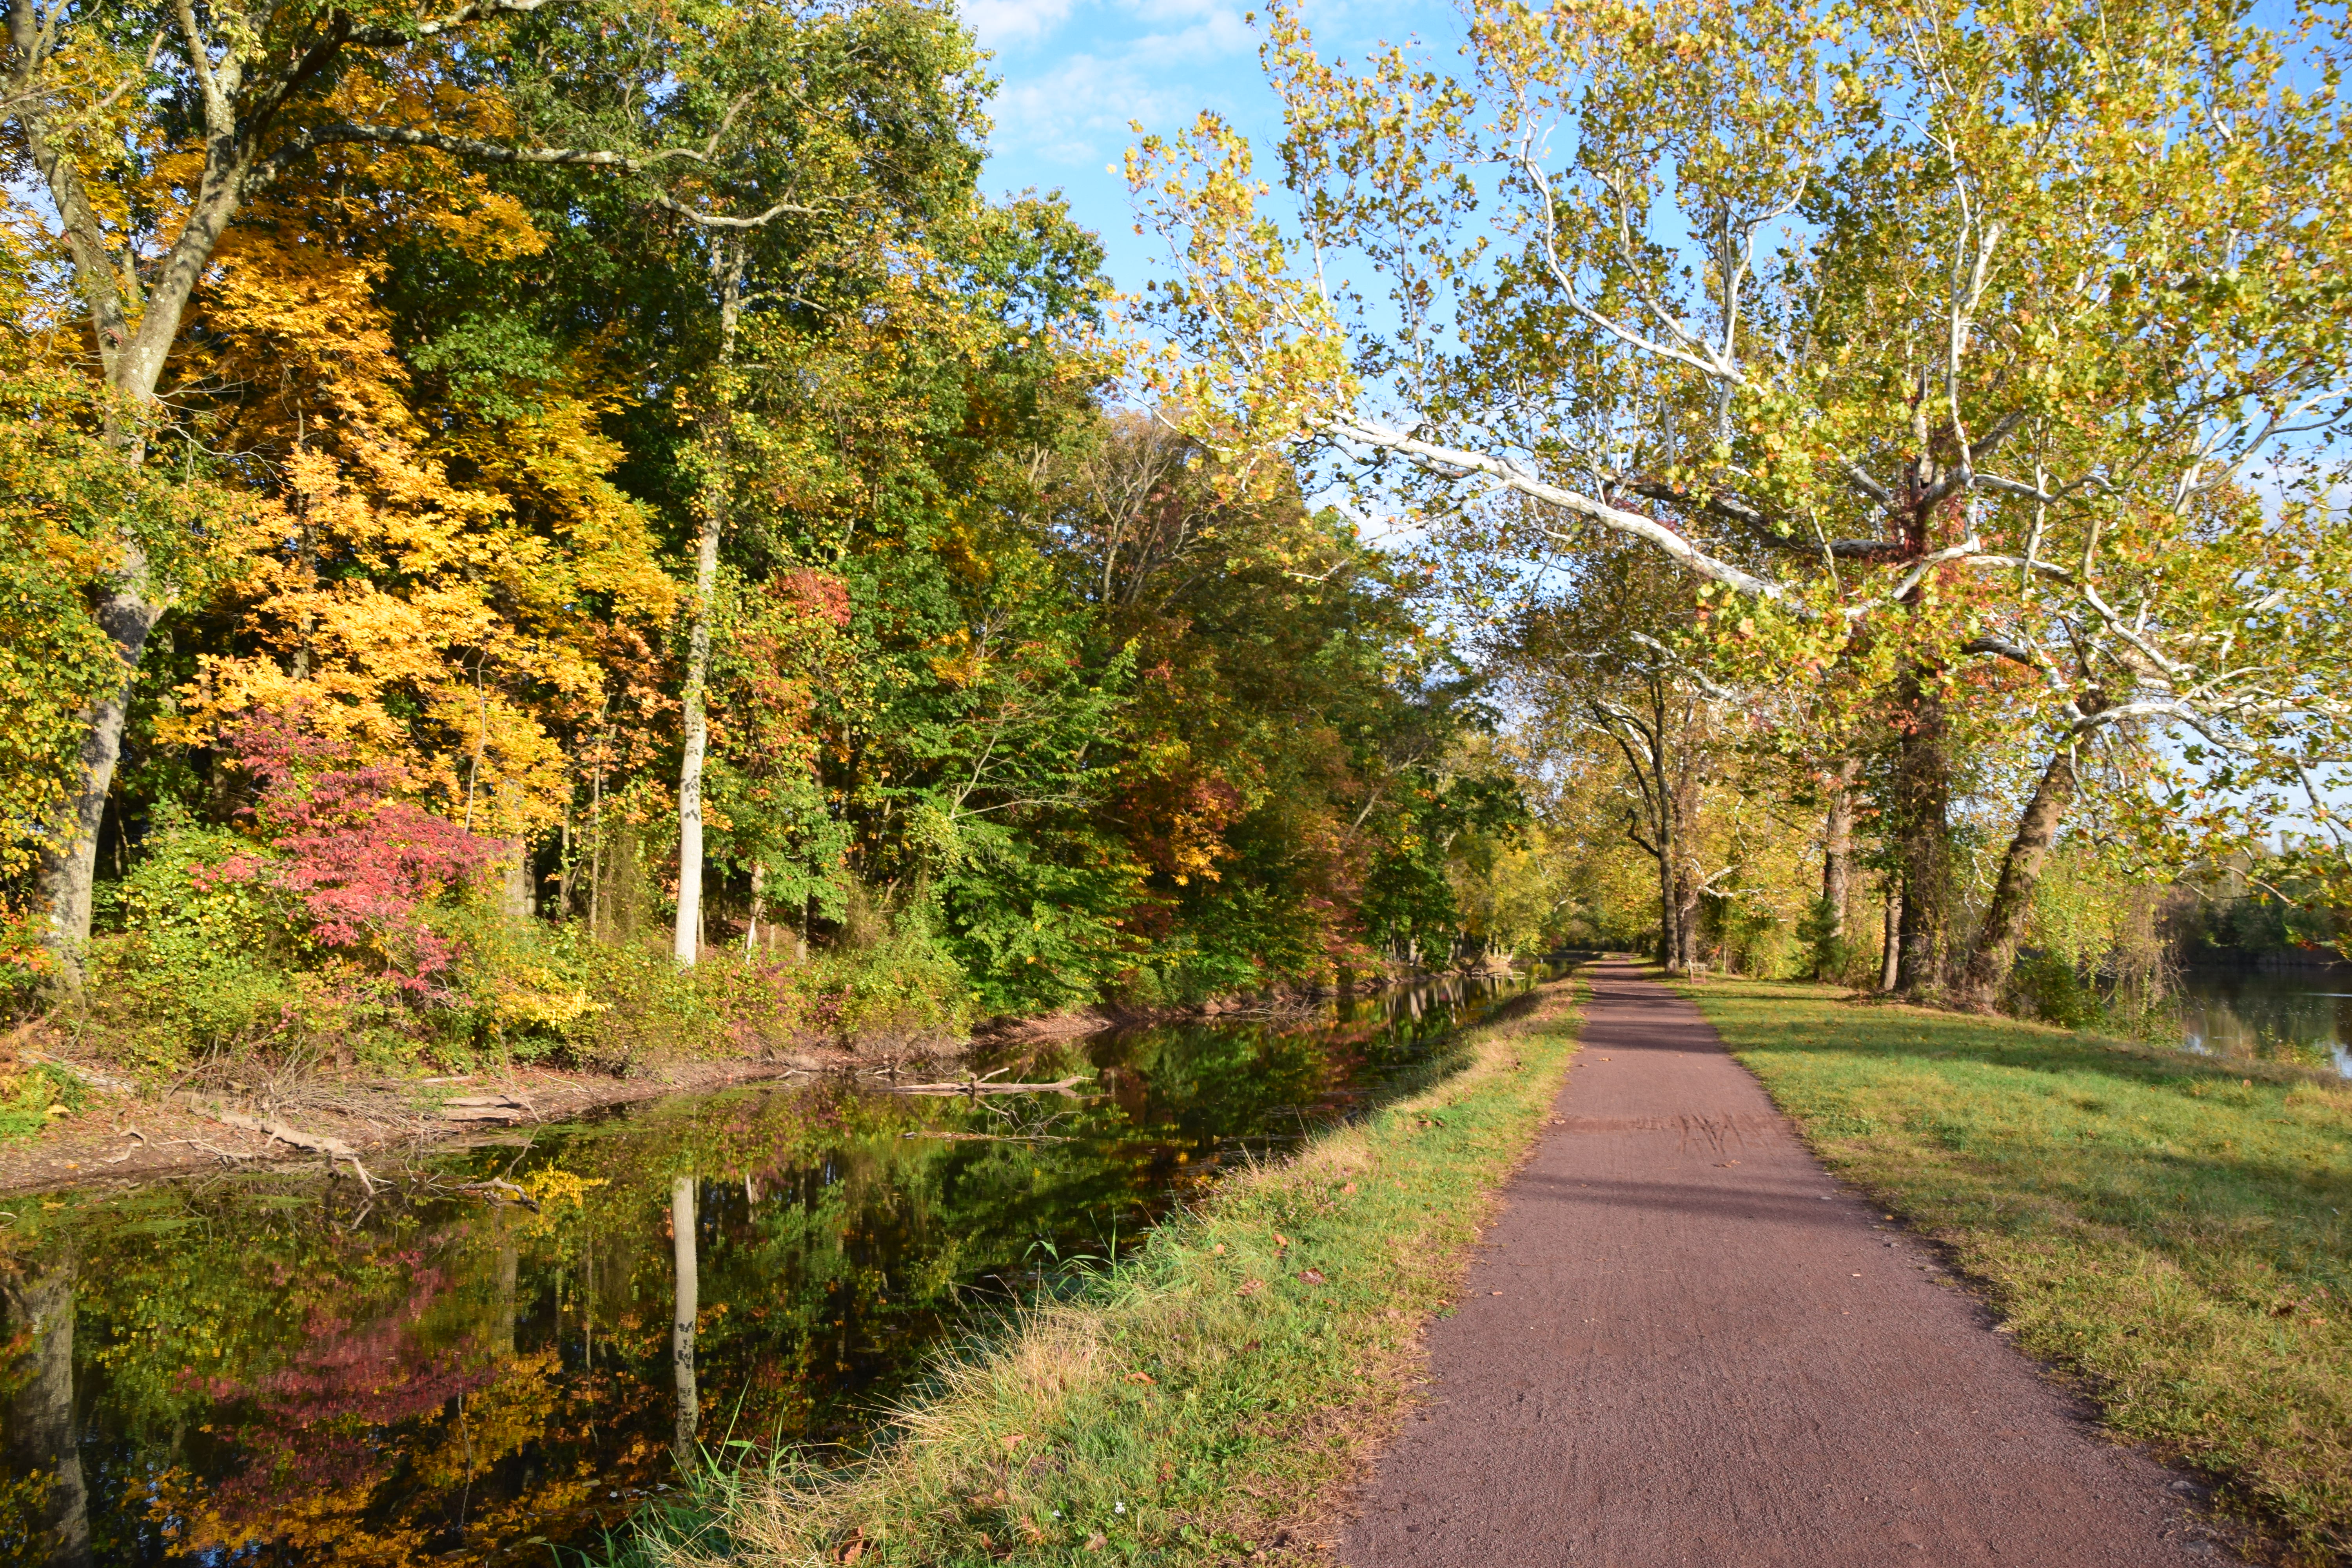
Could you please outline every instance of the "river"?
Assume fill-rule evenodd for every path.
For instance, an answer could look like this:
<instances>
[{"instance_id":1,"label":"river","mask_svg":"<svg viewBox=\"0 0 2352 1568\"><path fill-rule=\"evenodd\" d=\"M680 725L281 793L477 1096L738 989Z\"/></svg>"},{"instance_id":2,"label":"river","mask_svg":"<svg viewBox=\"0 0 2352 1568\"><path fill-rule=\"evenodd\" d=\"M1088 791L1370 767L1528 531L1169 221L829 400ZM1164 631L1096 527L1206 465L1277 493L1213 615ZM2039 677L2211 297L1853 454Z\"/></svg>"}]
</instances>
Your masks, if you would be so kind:
<instances>
[{"instance_id":1,"label":"river","mask_svg":"<svg viewBox=\"0 0 2352 1568\"><path fill-rule=\"evenodd\" d=\"M2219 967L2189 969L2182 977L2183 1044L2196 1053L2289 1062L2352 1078L2352 966L2288 970Z\"/></svg>"},{"instance_id":2,"label":"river","mask_svg":"<svg viewBox=\"0 0 2352 1568\"><path fill-rule=\"evenodd\" d=\"M550 1562L551 1545L585 1546L677 1486L681 1448L739 1458L776 1444L859 1446L934 1359L1007 1305L1056 1287L1243 1160L1286 1147L1442 1064L1457 1029L1522 984L1447 980L1402 988L1305 1020L1230 1019L1111 1033L983 1060L1022 1082L1087 1075L1083 1098L916 1099L840 1079L674 1098L428 1152L371 1202L352 1184L287 1168L0 1201L0 1561L105 1565L188 1561L247 1564ZM677 1317L694 1324L687 1354L674 1342Z\"/></svg>"}]
</instances>

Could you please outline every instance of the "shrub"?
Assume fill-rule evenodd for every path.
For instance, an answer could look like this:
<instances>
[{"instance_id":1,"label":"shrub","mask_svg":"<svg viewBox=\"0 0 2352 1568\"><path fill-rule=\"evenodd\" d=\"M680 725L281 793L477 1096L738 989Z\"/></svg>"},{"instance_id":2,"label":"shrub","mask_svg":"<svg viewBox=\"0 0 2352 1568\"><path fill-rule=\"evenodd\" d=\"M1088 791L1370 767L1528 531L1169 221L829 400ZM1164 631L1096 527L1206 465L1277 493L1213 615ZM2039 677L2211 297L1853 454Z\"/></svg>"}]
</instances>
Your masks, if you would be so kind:
<instances>
[{"instance_id":1,"label":"shrub","mask_svg":"<svg viewBox=\"0 0 2352 1568\"><path fill-rule=\"evenodd\" d=\"M2107 1007L2099 989L2062 955L2045 952L2028 955L2018 962L2011 981L2012 1012L2069 1028L2083 1028L2105 1021Z\"/></svg>"},{"instance_id":2,"label":"shrub","mask_svg":"<svg viewBox=\"0 0 2352 1568\"><path fill-rule=\"evenodd\" d=\"M85 1095L81 1085L68 1074L47 1065L20 1063L4 1045L0 1045L0 1143L33 1137L55 1118L79 1108Z\"/></svg>"}]
</instances>

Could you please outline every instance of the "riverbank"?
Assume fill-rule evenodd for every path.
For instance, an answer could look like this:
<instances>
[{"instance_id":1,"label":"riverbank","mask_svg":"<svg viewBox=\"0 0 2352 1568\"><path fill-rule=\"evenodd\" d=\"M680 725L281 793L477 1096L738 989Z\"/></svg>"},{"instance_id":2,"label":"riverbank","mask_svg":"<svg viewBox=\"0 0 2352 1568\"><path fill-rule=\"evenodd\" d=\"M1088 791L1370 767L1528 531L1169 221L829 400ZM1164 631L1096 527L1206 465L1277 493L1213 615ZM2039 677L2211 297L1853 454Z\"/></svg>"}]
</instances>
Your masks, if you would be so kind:
<instances>
[{"instance_id":1,"label":"riverbank","mask_svg":"<svg viewBox=\"0 0 2352 1568\"><path fill-rule=\"evenodd\" d=\"M2321 1563L2352 1553L2352 1089L2294 1066L2209 1058L2028 1024L1856 1001L1831 986L1720 980L1684 988L1827 1163L1938 1247L2025 1350L2097 1400L2110 1431L2215 1481L2220 1505L2264 1532L2283 1561Z\"/></svg>"},{"instance_id":2,"label":"riverbank","mask_svg":"<svg viewBox=\"0 0 2352 1568\"><path fill-rule=\"evenodd\" d=\"M1422 1321L1449 1304L1500 1183L1525 1154L1575 1047L1574 980L1549 984L1464 1037L1460 1068L1345 1129L1315 1139L1297 1158L1225 1177L1191 1215L1166 1222L1079 1299L1030 1310L994 1349L946 1368L931 1394L903 1407L893 1441L847 1471L717 1472L695 1505L643 1520L634 1552L651 1563L856 1562L869 1565L1124 1561L1147 1552L1159 1563L1309 1561L1337 1529L1329 1507L1401 1420L1416 1384Z\"/></svg>"},{"instance_id":3,"label":"riverbank","mask_svg":"<svg viewBox=\"0 0 2352 1568\"><path fill-rule=\"evenodd\" d=\"M863 1072L895 1078L953 1075L976 1058L983 1062L1108 1031L1238 1016L1296 1020L1403 984L1475 983L1481 974L1419 974L1360 992L1278 987L1184 1005L1145 1006L1102 1004L1035 1016L988 1019L965 1037L891 1034L844 1042L797 1030L773 1039L761 1029L717 1027L700 1044L681 1037L661 1050L631 1052L612 1068L595 1061L499 1061L468 1073L392 1074L358 1065L254 1056L213 1059L178 1086L138 1081L137 1070L103 1050L77 1049L64 1033L36 1018L0 1037L0 1194L106 1184L277 1161L320 1162L327 1148L362 1159L462 1142L485 1130L532 1124L672 1095L810 1075ZM271 1121L293 1136L290 1142L268 1131Z\"/></svg>"},{"instance_id":4,"label":"riverbank","mask_svg":"<svg viewBox=\"0 0 2352 1568\"><path fill-rule=\"evenodd\" d=\"M491 1131L672 1095L850 1068L859 1064L848 1053L812 1051L783 1058L730 1059L682 1058L652 1064L628 1078L525 1066L421 1081L310 1073L278 1073L255 1063L215 1091L144 1094L93 1064L77 1061L58 1069L73 1078L58 1103L65 1110L35 1136L0 1142L0 1194L131 1182L277 1161L319 1163L327 1156L311 1142L331 1142L365 1161L400 1151L458 1143ZM268 1130L272 1121L305 1142L290 1141ZM358 1179L346 1161L339 1173Z\"/></svg>"}]
</instances>

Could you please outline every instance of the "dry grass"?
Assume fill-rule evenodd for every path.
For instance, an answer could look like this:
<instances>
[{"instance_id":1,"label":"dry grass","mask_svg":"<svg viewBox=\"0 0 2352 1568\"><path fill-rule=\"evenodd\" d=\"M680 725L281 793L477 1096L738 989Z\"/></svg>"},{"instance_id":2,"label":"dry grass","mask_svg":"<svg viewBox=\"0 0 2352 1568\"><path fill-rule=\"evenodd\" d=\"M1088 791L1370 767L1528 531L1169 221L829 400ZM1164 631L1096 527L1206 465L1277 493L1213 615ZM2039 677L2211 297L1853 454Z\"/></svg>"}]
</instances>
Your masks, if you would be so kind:
<instances>
[{"instance_id":1,"label":"dry grass","mask_svg":"<svg viewBox=\"0 0 2352 1568\"><path fill-rule=\"evenodd\" d=\"M714 1475L698 1510L650 1524L634 1550L667 1568L726 1561L770 1565L1167 1563L1315 1561L1367 1459L1393 1430L1416 1383L1422 1324L1450 1300L1498 1185L1526 1152L1574 1047L1571 986L1559 983L1466 1037L1461 1069L1358 1124L1315 1140L1297 1158L1229 1177L1197 1211L1168 1223L1079 1300L1045 1304L1013 1321L992 1350L943 1367L932 1390L899 1411L889 1440L864 1462L829 1474L803 1465Z\"/></svg>"}]
</instances>

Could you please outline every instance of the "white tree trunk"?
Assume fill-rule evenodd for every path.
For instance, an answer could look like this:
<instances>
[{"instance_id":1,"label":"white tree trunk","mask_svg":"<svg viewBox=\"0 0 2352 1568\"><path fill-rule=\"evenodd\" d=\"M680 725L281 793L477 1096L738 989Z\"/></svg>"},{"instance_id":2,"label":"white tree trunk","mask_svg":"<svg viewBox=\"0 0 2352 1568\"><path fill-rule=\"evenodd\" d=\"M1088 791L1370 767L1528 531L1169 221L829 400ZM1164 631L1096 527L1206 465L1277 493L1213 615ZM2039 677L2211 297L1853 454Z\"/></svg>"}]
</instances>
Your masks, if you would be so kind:
<instances>
[{"instance_id":1,"label":"white tree trunk","mask_svg":"<svg viewBox=\"0 0 2352 1568\"><path fill-rule=\"evenodd\" d=\"M719 519L707 512L698 544L695 606L682 705L684 735L678 799L679 837L677 900L673 953L679 965L691 966L698 958L703 859L702 782L708 739L705 695L710 647L709 601L715 590L719 539Z\"/></svg>"},{"instance_id":2,"label":"white tree trunk","mask_svg":"<svg viewBox=\"0 0 2352 1568\"><path fill-rule=\"evenodd\" d=\"M684 967L696 963L701 944L703 848L702 782L708 741L706 695L711 645L711 618L720 535L728 517L731 480L732 362L743 290L746 252L740 242L721 247L713 257L712 268L719 303L720 342L705 441L706 459L688 655L682 695L683 742L678 803L679 834L678 893L673 947L676 961Z\"/></svg>"},{"instance_id":3,"label":"white tree trunk","mask_svg":"<svg viewBox=\"0 0 2352 1568\"><path fill-rule=\"evenodd\" d=\"M671 1340L677 1399L676 1449L682 1463L690 1458L698 1430L698 1403L695 1363L695 1340L698 1306L698 1276L697 1245L697 1191L694 1177L679 1176L673 1182L672 1212L675 1276L674 1310Z\"/></svg>"}]
</instances>

